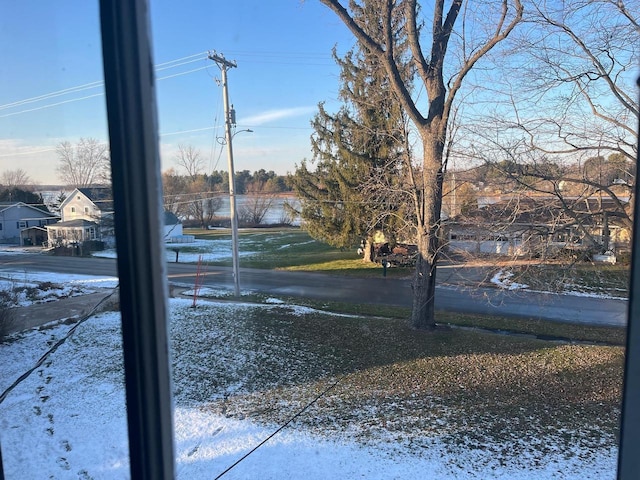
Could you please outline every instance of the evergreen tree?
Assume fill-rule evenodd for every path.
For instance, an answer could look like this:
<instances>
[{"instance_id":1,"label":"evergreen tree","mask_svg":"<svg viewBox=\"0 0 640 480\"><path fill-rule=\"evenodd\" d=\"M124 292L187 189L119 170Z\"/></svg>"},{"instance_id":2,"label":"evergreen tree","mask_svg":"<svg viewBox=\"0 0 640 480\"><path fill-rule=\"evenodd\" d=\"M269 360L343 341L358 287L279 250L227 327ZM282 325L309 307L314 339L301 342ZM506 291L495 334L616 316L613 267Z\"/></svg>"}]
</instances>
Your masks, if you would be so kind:
<instances>
[{"instance_id":1,"label":"evergreen tree","mask_svg":"<svg viewBox=\"0 0 640 480\"><path fill-rule=\"evenodd\" d=\"M304 227L312 237L337 247L346 248L356 246L362 239L366 240L365 259L370 259L372 236L376 230L381 230L392 239L404 224L399 214L406 199L393 193L400 191L404 168L403 162L409 154L406 132L406 118L392 89L387 75L378 58L356 48L340 59L334 49L334 58L341 69L341 87L339 95L343 105L335 115L330 114L321 102L312 123L315 131L311 138L315 167L312 171L304 160L290 179L302 208L299 213ZM373 25L377 24L377 11L364 9L359 12L359 21ZM396 39L396 54L400 64L406 48L399 35ZM402 72L409 83L410 72L407 66Z\"/></svg>"},{"instance_id":2,"label":"evergreen tree","mask_svg":"<svg viewBox=\"0 0 640 480\"><path fill-rule=\"evenodd\" d=\"M35 207L46 212L50 212L45 203L41 194L15 187L0 188L0 202L21 202Z\"/></svg>"}]
</instances>

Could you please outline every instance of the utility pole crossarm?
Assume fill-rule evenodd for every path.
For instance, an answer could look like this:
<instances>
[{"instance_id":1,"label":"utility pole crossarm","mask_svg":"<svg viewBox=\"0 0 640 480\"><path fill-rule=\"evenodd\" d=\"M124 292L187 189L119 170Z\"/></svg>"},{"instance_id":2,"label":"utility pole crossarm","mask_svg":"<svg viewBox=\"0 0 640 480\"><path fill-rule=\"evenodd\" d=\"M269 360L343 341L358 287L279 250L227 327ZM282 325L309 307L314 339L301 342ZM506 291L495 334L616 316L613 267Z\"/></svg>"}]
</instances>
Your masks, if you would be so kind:
<instances>
[{"instance_id":1,"label":"utility pole crossarm","mask_svg":"<svg viewBox=\"0 0 640 480\"><path fill-rule=\"evenodd\" d=\"M218 55L215 51L208 53L208 58L213 61L217 63L220 67L222 69L232 68L236 68L237 66L236 62L227 60L222 55Z\"/></svg>"}]
</instances>

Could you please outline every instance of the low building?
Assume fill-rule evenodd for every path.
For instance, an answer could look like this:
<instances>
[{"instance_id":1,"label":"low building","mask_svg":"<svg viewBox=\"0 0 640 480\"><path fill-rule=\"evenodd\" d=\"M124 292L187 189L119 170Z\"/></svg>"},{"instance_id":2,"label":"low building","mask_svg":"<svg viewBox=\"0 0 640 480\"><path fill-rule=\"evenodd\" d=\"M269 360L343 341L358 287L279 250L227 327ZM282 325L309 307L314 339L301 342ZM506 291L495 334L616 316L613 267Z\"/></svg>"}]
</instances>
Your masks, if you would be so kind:
<instances>
[{"instance_id":1,"label":"low building","mask_svg":"<svg viewBox=\"0 0 640 480\"><path fill-rule=\"evenodd\" d=\"M169 211L165 210L164 213L164 221L163 238L165 242L179 242L175 239L181 239L183 236L183 227L182 223L176 215Z\"/></svg>"},{"instance_id":2,"label":"low building","mask_svg":"<svg viewBox=\"0 0 640 480\"><path fill-rule=\"evenodd\" d=\"M74 246L89 241L99 241L108 246L115 245L113 213L112 191L110 187L75 188L60 205L60 210L62 217L61 222L55 225L47 227L48 233L48 247L57 247Z\"/></svg>"},{"instance_id":3,"label":"low building","mask_svg":"<svg viewBox=\"0 0 640 480\"><path fill-rule=\"evenodd\" d=\"M75 246L80 245L88 241L99 241L99 223L84 219L74 219L47 226L48 246L52 248L58 247Z\"/></svg>"},{"instance_id":4,"label":"low building","mask_svg":"<svg viewBox=\"0 0 640 480\"><path fill-rule=\"evenodd\" d=\"M449 220L446 224L448 241L445 246L452 252L517 256L554 256L559 254L584 252L597 253L628 248L630 240L630 230L615 214L614 205L608 205L612 202L588 198L576 203L570 213L554 198L512 198L490 204L476 210Z\"/></svg>"},{"instance_id":5,"label":"low building","mask_svg":"<svg viewBox=\"0 0 640 480\"><path fill-rule=\"evenodd\" d=\"M26 204L22 202L0 202L0 243L20 245L23 243L21 232L32 227L44 227L48 225L59 221L59 217L54 214L31 205ZM37 241L38 237L34 234L33 239ZM25 238L32 238L27 235Z\"/></svg>"}]
</instances>

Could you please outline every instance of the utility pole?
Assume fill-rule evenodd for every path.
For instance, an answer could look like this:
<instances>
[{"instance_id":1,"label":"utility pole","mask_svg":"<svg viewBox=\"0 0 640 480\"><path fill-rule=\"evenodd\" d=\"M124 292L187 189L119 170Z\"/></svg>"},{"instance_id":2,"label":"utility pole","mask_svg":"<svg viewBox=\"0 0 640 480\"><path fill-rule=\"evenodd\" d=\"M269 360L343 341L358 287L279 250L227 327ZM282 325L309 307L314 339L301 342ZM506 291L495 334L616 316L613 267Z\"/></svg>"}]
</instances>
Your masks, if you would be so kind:
<instances>
[{"instance_id":1,"label":"utility pole","mask_svg":"<svg viewBox=\"0 0 640 480\"><path fill-rule=\"evenodd\" d=\"M232 233L232 257L234 284L234 295L240 298L239 269L238 240L238 220L236 208L235 185L231 128L235 123L235 112L229 106L227 75L227 69L237 67L236 63L226 60L222 55L218 55L215 51L208 54L208 58L216 63L221 70L225 119L225 137L227 146L228 162L229 187L230 209L230 217Z\"/></svg>"}]
</instances>

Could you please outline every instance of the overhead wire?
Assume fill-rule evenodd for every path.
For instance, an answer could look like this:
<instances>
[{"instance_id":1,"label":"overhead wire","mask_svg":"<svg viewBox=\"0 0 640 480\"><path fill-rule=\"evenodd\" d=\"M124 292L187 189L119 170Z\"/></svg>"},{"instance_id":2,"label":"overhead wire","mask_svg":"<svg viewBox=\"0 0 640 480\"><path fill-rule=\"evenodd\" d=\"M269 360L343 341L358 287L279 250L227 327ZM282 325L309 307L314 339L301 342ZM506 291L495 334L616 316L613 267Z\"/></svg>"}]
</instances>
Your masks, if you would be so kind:
<instances>
[{"instance_id":1,"label":"overhead wire","mask_svg":"<svg viewBox=\"0 0 640 480\"><path fill-rule=\"evenodd\" d=\"M252 63L263 63L300 64L300 60L307 58L311 60L321 59L325 58L330 59L330 55L318 53L318 54L303 53L277 52L245 52L241 51L235 52L228 52L231 56L252 57L263 59L261 60L252 60ZM55 91L0 105L0 110L10 109L22 105L37 102L90 89L104 87L104 81L95 81L92 82ZM155 71L157 72L197 62L207 58L203 56L208 52L205 51L164 62L155 65ZM208 66L158 78L160 80L188 74L209 68L209 64ZM274 61L280 58L285 58L293 61L283 62ZM10 114L15 115L28 112L33 110L27 110ZM70 100L75 101L93 97L88 96ZM60 104L54 104L50 106L55 106ZM270 60L264 60L266 58Z\"/></svg>"},{"instance_id":2,"label":"overhead wire","mask_svg":"<svg viewBox=\"0 0 640 480\"><path fill-rule=\"evenodd\" d=\"M6 114L0 115L0 118L4 118L30 112L42 110L47 108L51 108L57 106L87 99L102 96L104 96L104 92L99 93L86 96L67 100L29 109L19 111Z\"/></svg>"},{"instance_id":3,"label":"overhead wire","mask_svg":"<svg viewBox=\"0 0 640 480\"><path fill-rule=\"evenodd\" d=\"M0 110L5 110L14 108L20 106L43 101L92 89L104 87L104 81L97 81L56 91L5 104L0 106ZM16 111L0 115L0 119L40 110L87 99L96 97L103 96L104 92L98 93L81 97L77 97L59 102L51 103L33 108ZM173 68L200 61L204 59L189 59L195 55L191 55L160 64L160 66L155 67L156 72ZM157 77L157 81L190 74L202 70L208 67L198 68L174 74Z\"/></svg>"},{"instance_id":4,"label":"overhead wire","mask_svg":"<svg viewBox=\"0 0 640 480\"><path fill-rule=\"evenodd\" d=\"M104 87L104 81L95 81L11 102L0 105L0 110L8 110L18 107L57 98L62 96L76 94L83 91ZM226 55L253 58L267 58L266 63L283 63L276 60L281 59L295 59L298 64L300 59L308 59L313 60L332 57L327 54L319 53L315 54L311 53L236 51L229 51ZM0 118L5 118L42 110L58 106L103 96L104 92L77 97L11 112L0 114ZM207 51L204 51L156 64L154 71L158 72L205 60ZM158 81L191 74L200 71L209 69L212 65L208 64L205 66L173 74L157 77ZM36 150L0 155L1 158L17 155L27 155L54 151L53 147ZM210 166L216 156L215 148L216 132L219 127L219 117L217 116L213 127L212 150L210 161ZM203 128L187 130L180 132L161 133L160 136L167 136L182 133L186 133L210 129L211 127L203 127ZM221 145L212 170L217 168L223 152L223 145ZM261 126L260 128L300 129L308 129L308 127L267 127ZM251 63L257 63L255 59Z\"/></svg>"},{"instance_id":5,"label":"overhead wire","mask_svg":"<svg viewBox=\"0 0 640 480\"><path fill-rule=\"evenodd\" d=\"M2 110L18 106L60 96L81 91L103 86L102 80L89 83L73 87L71 87L53 92L13 102L8 103L0 106L0 110Z\"/></svg>"},{"instance_id":6,"label":"overhead wire","mask_svg":"<svg viewBox=\"0 0 640 480\"><path fill-rule=\"evenodd\" d=\"M11 108L25 104L31 103L57 97L90 89L104 86L104 82L100 80L72 87L67 88L44 94L39 95L25 99L7 103L7 104L0 105L0 110ZM193 59L193 57L205 55L207 52L199 52L201 53L194 54L158 64L157 63L154 70L159 71L198 61L201 59Z\"/></svg>"},{"instance_id":7,"label":"overhead wire","mask_svg":"<svg viewBox=\"0 0 640 480\"><path fill-rule=\"evenodd\" d=\"M334 388L343 380L344 376L340 376L338 379L321 392L315 397L305 406L284 423L277 429L239 459L218 475L216 476L214 480L218 480L221 478L243 461L261 447L301 415L312 406L321 398Z\"/></svg>"}]
</instances>

